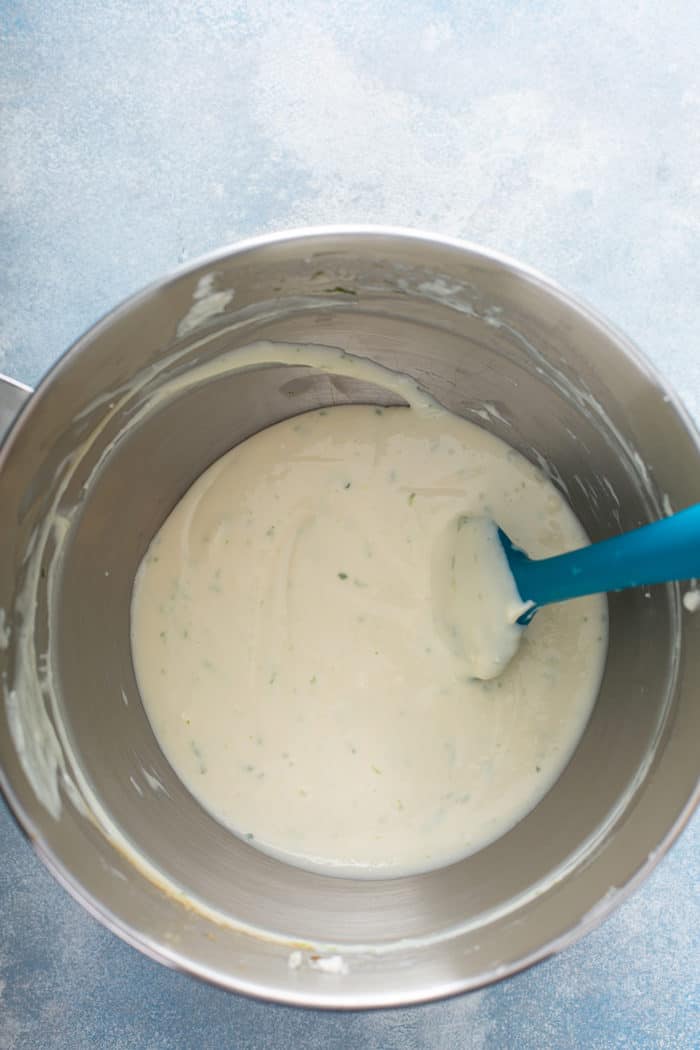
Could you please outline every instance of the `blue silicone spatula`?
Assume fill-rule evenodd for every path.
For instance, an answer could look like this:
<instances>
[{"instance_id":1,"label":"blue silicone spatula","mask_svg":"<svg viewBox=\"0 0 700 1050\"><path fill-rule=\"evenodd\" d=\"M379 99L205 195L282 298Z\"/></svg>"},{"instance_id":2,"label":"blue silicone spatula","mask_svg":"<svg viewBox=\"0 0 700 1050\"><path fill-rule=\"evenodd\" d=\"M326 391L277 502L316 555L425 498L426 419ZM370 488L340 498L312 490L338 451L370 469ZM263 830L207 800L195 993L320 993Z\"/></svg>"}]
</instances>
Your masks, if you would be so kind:
<instances>
[{"instance_id":1,"label":"blue silicone spatula","mask_svg":"<svg viewBox=\"0 0 700 1050\"><path fill-rule=\"evenodd\" d=\"M700 577L700 503L664 519L623 534L562 555L538 560L530 559L525 552L515 547L507 535L499 528L498 533L518 591L523 601L534 603L517 622L527 624L539 607L587 595L621 590L638 586Z\"/></svg>"}]
</instances>

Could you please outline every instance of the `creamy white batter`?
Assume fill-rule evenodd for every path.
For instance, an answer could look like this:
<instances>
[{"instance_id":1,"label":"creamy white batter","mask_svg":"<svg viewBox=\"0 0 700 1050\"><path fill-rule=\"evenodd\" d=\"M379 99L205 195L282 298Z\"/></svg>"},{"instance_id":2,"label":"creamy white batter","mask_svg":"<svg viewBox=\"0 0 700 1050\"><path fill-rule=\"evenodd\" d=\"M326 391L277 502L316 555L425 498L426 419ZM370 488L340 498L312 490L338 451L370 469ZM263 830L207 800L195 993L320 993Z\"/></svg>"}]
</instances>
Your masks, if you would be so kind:
<instances>
[{"instance_id":1,"label":"creamy white batter","mask_svg":"<svg viewBox=\"0 0 700 1050\"><path fill-rule=\"evenodd\" d=\"M597 695L607 641L605 599L596 596L539 611L507 669L493 681L476 681L463 655L450 642L435 555L456 515L489 516L535 558L582 546L587 539L564 499L544 475L499 439L448 412L346 405L312 412L273 426L236 447L202 475L172 512L154 539L136 577L132 609L132 645L136 673L147 714L165 755L194 796L221 822L259 848L301 866L339 875L386 877L431 869L461 858L506 832L536 804L560 773L578 741Z\"/></svg>"},{"instance_id":2,"label":"creamy white batter","mask_svg":"<svg viewBox=\"0 0 700 1050\"><path fill-rule=\"evenodd\" d=\"M448 645L464 661L471 676L483 680L495 678L502 673L517 651L524 632L517 620L533 605L521 599L498 533L498 525L487 516L472 517L460 514L450 522L436 544L433 559L433 595L436 623Z\"/></svg>"}]
</instances>

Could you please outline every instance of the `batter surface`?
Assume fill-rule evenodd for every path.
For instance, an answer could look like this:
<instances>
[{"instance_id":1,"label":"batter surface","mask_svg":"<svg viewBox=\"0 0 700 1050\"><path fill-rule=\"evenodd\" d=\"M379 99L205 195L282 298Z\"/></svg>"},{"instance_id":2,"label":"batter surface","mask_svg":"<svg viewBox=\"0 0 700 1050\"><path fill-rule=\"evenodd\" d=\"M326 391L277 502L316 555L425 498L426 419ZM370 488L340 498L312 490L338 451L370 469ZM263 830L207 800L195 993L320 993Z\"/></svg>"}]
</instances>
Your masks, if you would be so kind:
<instances>
[{"instance_id":1,"label":"batter surface","mask_svg":"<svg viewBox=\"0 0 700 1050\"><path fill-rule=\"evenodd\" d=\"M298 416L261 432L233 449L202 475L171 513L151 544L138 573L132 603L132 647L137 678L150 723L168 760L192 793L212 815L254 846L301 866L337 875L385 877L431 869L461 858L506 832L538 802L565 766L587 721L598 690L607 642L605 599L598 596L540 610L503 675L479 682L449 638L449 613L439 604L449 582L436 580L436 550L455 515L488 515L534 558L559 553L588 542L581 527L557 489L523 457L486 431L446 412L344 405Z\"/></svg>"}]
</instances>

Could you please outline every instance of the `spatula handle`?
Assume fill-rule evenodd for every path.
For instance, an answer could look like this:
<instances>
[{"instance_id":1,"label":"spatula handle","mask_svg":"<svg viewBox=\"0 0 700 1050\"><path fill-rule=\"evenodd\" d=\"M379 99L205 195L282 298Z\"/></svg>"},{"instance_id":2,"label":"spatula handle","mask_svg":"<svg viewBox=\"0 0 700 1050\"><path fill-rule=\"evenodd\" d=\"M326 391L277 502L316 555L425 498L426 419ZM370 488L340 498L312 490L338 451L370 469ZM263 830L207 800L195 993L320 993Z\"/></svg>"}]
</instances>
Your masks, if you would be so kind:
<instances>
[{"instance_id":1,"label":"spatula handle","mask_svg":"<svg viewBox=\"0 0 700 1050\"><path fill-rule=\"evenodd\" d=\"M521 597L539 606L591 594L620 590L641 585L700 577L700 504L696 504L669 517L621 535L560 556L532 561L518 550L505 544L510 566Z\"/></svg>"}]
</instances>

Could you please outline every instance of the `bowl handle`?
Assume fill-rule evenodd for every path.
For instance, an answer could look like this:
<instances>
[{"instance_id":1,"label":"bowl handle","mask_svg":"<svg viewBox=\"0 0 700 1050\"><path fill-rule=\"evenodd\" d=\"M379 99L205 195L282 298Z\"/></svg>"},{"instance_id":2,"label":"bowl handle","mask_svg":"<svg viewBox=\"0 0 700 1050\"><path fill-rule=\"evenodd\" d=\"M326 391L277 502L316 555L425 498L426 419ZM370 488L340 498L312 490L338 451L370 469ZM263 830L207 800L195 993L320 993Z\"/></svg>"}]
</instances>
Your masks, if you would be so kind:
<instances>
[{"instance_id":1,"label":"bowl handle","mask_svg":"<svg viewBox=\"0 0 700 1050\"><path fill-rule=\"evenodd\" d=\"M32 392L31 388L5 376L0 373L0 442L24 403Z\"/></svg>"}]
</instances>

